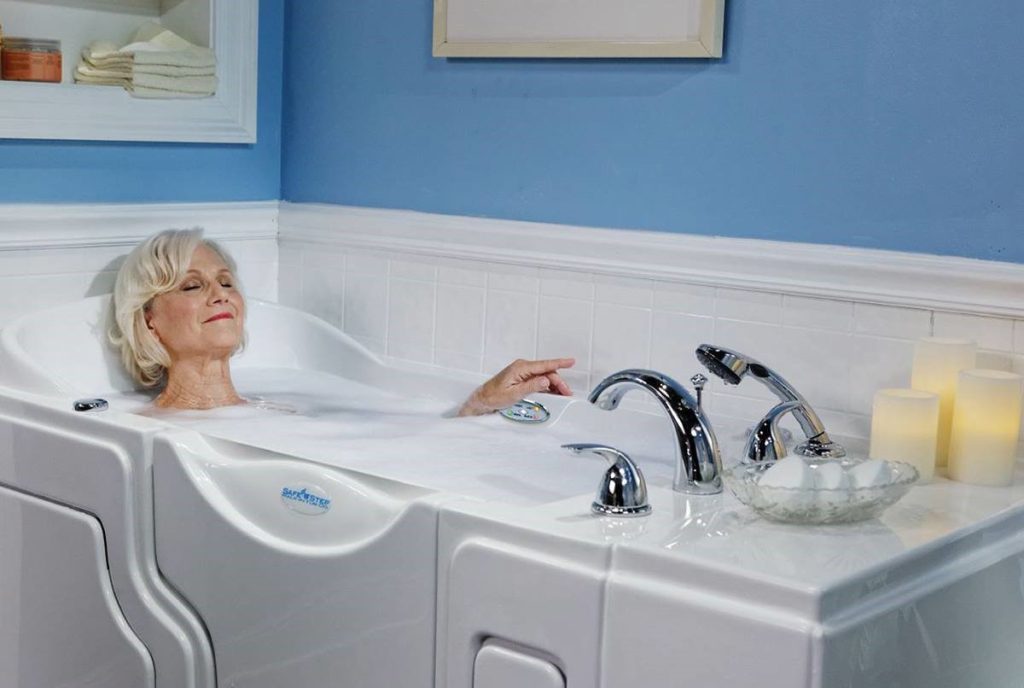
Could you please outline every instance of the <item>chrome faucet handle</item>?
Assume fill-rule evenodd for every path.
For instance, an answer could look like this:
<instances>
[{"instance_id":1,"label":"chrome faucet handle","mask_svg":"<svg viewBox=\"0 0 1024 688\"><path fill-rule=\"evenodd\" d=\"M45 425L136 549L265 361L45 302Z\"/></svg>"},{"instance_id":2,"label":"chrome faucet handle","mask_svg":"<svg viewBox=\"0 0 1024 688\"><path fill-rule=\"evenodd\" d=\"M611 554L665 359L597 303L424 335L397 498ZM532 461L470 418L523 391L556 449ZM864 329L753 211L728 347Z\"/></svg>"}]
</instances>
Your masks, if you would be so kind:
<instances>
[{"instance_id":1,"label":"chrome faucet handle","mask_svg":"<svg viewBox=\"0 0 1024 688\"><path fill-rule=\"evenodd\" d=\"M648 504L646 483L642 473L634 461L622 451L605 445L588 443L563 444L562 447L576 453L591 452L604 458L612 464L605 473L596 498L591 507L593 512L600 515L610 515L624 517L633 517L649 515L652 507Z\"/></svg>"},{"instance_id":2,"label":"chrome faucet handle","mask_svg":"<svg viewBox=\"0 0 1024 688\"><path fill-rule=\"evenodd\" d=\"M698 411L702 406L702 400L703 390L708 380L708 378L702 374L698 373L689 378L694 387L696 392L696 400Z\"/></svg>"}]
</instances>

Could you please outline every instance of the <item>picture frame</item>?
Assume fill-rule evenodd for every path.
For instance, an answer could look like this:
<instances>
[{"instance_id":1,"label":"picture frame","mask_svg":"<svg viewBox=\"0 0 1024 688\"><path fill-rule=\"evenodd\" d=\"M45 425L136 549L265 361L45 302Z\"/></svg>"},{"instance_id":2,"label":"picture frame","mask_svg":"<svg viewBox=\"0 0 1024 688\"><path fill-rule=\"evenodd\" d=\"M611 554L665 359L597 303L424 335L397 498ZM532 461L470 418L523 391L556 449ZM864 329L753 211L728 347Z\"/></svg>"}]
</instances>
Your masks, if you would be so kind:
<instances>
[{"instance_id":1,"label":"picture frame","mask_svg":"<svg viewBox=\"0 0 1024 688\"><path fill-rule=\"evenodd\" d=\"M433 55L438 57L535 58L717 58L722 56L725 0L632 0L629 4L618 0L434 0Z\"/></svg>"}]
</instances>

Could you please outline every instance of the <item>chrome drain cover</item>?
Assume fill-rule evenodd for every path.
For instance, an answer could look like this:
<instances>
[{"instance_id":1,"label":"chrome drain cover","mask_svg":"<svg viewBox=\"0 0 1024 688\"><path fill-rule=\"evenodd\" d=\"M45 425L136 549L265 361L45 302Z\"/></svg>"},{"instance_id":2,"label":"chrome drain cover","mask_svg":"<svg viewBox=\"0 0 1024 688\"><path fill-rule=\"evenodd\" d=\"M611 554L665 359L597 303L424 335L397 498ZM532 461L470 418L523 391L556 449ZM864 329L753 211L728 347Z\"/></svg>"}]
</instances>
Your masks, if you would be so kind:
<instances>
[{"instance_id":1,"label":"chrome drain cover","mask_svg":"<svg viewBox=\"0 0 1024 688\"><path fill-rule=\"evenodd\" d=\"M536 424L546 422L550 417L550 413L542 404L528 399L524 399L500 411L501 416L511 421L530 424Z\"/></svg>"}]
</instances>

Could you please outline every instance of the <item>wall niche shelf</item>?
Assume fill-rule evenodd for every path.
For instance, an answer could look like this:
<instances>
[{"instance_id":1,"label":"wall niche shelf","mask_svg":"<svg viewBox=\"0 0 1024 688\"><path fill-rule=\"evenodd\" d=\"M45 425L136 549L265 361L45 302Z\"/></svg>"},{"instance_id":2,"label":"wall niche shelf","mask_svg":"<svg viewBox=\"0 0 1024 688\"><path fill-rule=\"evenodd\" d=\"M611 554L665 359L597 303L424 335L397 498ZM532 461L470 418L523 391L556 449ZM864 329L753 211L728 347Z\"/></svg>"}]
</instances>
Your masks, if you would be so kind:
<instances>
[{"instance_id":1,"label":"wall niche shelf","mask_svg":"<svg viewBox=\"0 0 1024 688\"><path fill-rule=\"evenodd\" d=\"M62 40L63 80L61 84L0 81L0 138L21 139L230 143L255 143L257 134L258 0L0 0L0 23L6 36L18 35ZM152 100L135 98L119 87L74 84L72 75L82 47L94 40L128 41L136 28L147 21L157 21L196 44L212 47L216 55L219 85L214 97L190 100Z\"/></svg>"}]
</instances>

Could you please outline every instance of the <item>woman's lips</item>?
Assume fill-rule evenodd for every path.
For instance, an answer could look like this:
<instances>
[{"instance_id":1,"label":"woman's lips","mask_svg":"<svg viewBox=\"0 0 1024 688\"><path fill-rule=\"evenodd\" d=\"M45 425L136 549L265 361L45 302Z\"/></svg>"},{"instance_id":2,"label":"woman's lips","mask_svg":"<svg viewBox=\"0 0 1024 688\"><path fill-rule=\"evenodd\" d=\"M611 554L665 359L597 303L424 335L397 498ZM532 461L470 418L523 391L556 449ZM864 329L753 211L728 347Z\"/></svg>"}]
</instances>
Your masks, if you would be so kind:
<instances>
[{"instance_id":1,"label":"woman's lips","mask_svg":"<svg viewBox=\"0 0 1024 688\"><path fill-rule=\"evenodd\" d=\"M230 313L226 312L222 312L211 317L204 321L203 320L204 324L219 320L226 319L232 319L235 317Z\"/></svg>"}]
</instances>

